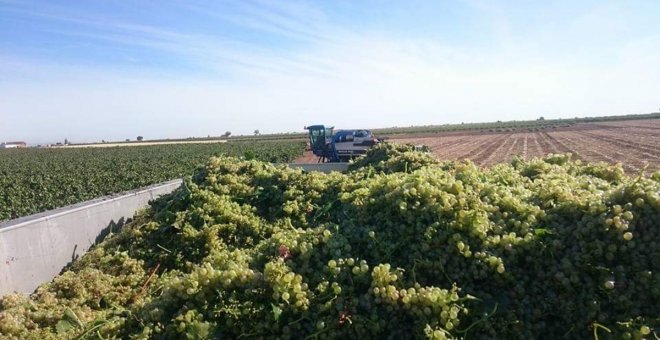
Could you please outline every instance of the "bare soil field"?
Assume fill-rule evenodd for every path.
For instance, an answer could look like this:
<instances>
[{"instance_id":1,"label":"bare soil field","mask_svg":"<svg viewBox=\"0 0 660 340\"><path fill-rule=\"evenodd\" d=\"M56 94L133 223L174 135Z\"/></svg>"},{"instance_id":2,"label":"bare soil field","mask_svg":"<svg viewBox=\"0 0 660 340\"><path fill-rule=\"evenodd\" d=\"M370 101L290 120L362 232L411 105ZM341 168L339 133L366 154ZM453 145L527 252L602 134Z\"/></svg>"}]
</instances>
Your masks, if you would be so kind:
<instances>
[{"instance_id":1,"label":"bare soil field","mask_svg":"<svg viewBox=\"0 0 660 340\"><path fill-rule=\"evenodd\" d=\"M564 153L569 152L583 161L594 162L621 163L628 173L637 173L647 165L647 172L660 170L660 119L649 119L612 122L582 123L563 129L550 129L535 131L519 131L492 133L476 131L471 133L424 135L412 135L391 137L390 141L402 143L421 144L429 146L434 154L441 160L454 160L469 159L481 166L489 166L503 162L508 162L516 156L527 159L535 157L541 157L551 153ZM296 161L304 163L316 162L316 158L309 152Z\"/></svg>"},{"instance_id":2,"label":"bare soil field","mask_svg":"<svg viewBox=\"0 0 660 340\"><path fill-rule=\"evenodd\" d=\"M486 166L509 161L516 155L526 159L544 156L550 153L572 153L581 160L593 162L621 163L626 171L632 173L639 172L643 167L648 165L647 170L652 171L660 170L660 119L599 123L583 123L567 129L489 134L477 133L471 135L423 137L409 136L391 139L397 142L428 145L438 158L450 160L469 159L482 166Z\"/></svg>"}]
</instances>

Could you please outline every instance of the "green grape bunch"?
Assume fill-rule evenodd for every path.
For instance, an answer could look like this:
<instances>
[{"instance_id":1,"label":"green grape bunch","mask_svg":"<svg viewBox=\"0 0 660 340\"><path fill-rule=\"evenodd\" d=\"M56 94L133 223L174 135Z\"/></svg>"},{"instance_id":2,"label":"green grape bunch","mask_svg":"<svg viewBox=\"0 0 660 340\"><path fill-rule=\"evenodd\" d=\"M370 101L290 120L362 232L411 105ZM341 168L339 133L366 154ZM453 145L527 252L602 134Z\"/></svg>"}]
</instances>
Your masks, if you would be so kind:
<instances>
[{"instance_id":1,"label":"green grape bunch","mask_svg":"<svg viewBox=\"0 0 660 340\"><path fill-rule=\"evenodd\" d=\"M660 173L628 177L619 166L580 163L565 154L480 168L468 161L442 162L409 146L388 145L378 146L353 163L348 173L310 173L253 159L212 157L174 192L155 201L118 232L105 239L49 283L43 284L31 296L8 295L0 303L0 337L20 339L172 339L252 338L259 339L561 339L658 339L660 327Z\"/></svg>"}]
</instances>

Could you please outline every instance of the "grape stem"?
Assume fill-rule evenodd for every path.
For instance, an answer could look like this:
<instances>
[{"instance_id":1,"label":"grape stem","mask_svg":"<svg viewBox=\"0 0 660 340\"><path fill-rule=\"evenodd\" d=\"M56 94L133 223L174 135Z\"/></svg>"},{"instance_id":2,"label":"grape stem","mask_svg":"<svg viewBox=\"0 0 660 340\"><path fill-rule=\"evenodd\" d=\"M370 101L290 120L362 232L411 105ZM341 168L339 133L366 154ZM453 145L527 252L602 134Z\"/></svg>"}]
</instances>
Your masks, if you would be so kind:
<instances>
[{"instance_id":1,"label":"grape stem","mask_svg":"<svg viewBox=\"0 0 660 340\"><path fill-rule=\"evenodd\" d=\"M568 335L569 334L574 330L575 326L572 326L562 337L562 338L566 338Z\"/></svg>"},{"instance_id":2,"label":"grape stem","mask_svg":"<svg viewBox=\"0 0 660 340\"><path fill-rule=\"evenodd\" d=\"M258 332L254 332L252 333L244 333L240 334L237 338L238 339L245 337L251 337L259 334Z\"/></svg>"},{"instance_id":3,"label":"grape stem","mask_svg":"<svg viewBox=\"0 0 660 340\"><path fill-rule=\"evenodd\" d=\"M599 340L598 333L598 328L602 328L603 329L609 333L611 333L611 330L608 328L602 325L601 325L595 321L593 323L593 330L594 338L595 340Z\"/></svg>"},{"instance_id":4,"label":"grape stem","mask_svg":"<svg viewBox=\"0 0 660 340\"><path fill-rule=\"evenodd\" d=\"M168 249L167 249L159 244L157 242L156 246L161 249L168 253L172 253L172 251Z\"/></svg>"},{"instance_id":5,"label":"grape stem","mask_svg":"<svg viewBox=\"0 0 660 340\"><path fill-rule=\"evenodd\" d=\"M480 319L476 321L463 330L457 330L457 333L464 333L466 336L467 339L467 334L470 329L481 323L486 321L496 313L498 307L498 303L496 303L492 311L491 312Z\"/></svg>"},{"instance_id":6,"label":"grape stem","mask_svg":"<svg viewBox=\"0 0 660 340\"><path fill-rule=\"evenodd\" d=\"M413 266L411 270L412 272L413 282L417 282L415 268L416 270L416 265L421 261L417 258L413 260Z\"/></svg>"},{"instance_id":7,"label":"grape stem","mask_svg":"<svg viewBox=\"0 0 660 340\"><path fill-rule=\"evenodd\" d=\"M299 322L306 319L306 317L302 317L289 323L288 326L290 326Z\"/></svg>"},{"instance_id":8,"label":"grape stem","mask_svg":"<svg viewBox=\"0 0 660 340\"><path fill-rule=\"evenodd\" d=\"M90 333L94 331L96 331L97 335L102 339L103 339L98 333L98 329L116 318L116 316L98 324L86 331L82 334L77 337L76 336L76 340L83 339Z\"/></svg>"},{"instance_id":9,"label":"grape stem","mask_svg":"<svg viewBox=\"0 0 660 340\"><path fill-rule=\"evenodd\" d=\"M142 286L141 289L140 293L139 295L143 294L146 289L146 288L158 270L160 266L160 263L157 263L156 267L153 269L150 275Z\"/></svg>"},{"instance_id":10,"label":"grape stem","mask_svg":"<svg viewBox=\"0 0 660 340\"><path fill-rule=\"evenodd\" d=\"M327 328L326 328L324 329L323 329L311 334L305 338L304 339L306 340L314 338L317 338L318 335L327 331Z\"/></svg>"}]
</instances>

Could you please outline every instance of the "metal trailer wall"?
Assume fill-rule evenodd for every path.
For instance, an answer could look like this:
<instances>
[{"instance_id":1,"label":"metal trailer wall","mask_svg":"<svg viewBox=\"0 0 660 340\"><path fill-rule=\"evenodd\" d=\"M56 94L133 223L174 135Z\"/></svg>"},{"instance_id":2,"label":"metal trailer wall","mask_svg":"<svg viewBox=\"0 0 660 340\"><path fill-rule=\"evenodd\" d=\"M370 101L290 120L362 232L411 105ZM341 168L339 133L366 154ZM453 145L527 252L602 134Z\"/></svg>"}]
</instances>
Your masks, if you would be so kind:
<instances>
[{"instance_id":1,"label":"metal trailer wall","mask_svg":"<svg viewBox=\"0 0 660 340\"><path fill-rule=\"evenodd\" d=\"M12 292L31 293L41 284L52 280L68 264L83 254L93 245L104 237L113 227L118 228L128 219L132 218L137 210L146 206L150 200L171 192L180 186L182 181L179 179L126 193L105 197L50 211L13 220L0 224L0 297Z\"/></svg>"},{"instance_id":2,"label":"metal trailer wall","mask_svg":"<svg viewBox=\"0 0 660 340\"><path fill-rule=\"evenodd\" d=\"M139 209L146 207L149 201L173 191L181 185L182 179L171 181L125 193L105 197L5 222L0 223L0 297L13 292L30 294L41 284L49 281L59 274L64 267L83 254L93 245L104 238L112 228L119 228L128 219L132 218ZM348 163L323 163L319 164L289 164L290 167L300 168L306 171L340 172L347 171Z\"/></svg>"}]
</instances>

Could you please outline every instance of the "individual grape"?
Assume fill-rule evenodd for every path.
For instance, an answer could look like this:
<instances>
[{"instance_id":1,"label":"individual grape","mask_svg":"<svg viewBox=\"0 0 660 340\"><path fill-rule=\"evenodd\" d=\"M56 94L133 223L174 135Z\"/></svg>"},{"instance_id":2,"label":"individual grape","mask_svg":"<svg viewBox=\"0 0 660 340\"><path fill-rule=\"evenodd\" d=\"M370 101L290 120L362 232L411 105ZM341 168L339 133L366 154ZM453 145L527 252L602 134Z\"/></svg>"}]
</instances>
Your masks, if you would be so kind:
<instances>
[{"instance_id":1,"label":"individual grape","mask_svg":"<svg viewBox=\"0 0 660 340\"><path fill-rule=\"evenodd\" d=\"M627 241L629 241L633 239L633 234L631 232L627 232L623 234L623 238Z\"/></svg>"},{"instance_id":2,"label":"individual grape","mask_svg":"<svg viewBox=\"0 0 660 340\"><path fill-rule=\"evenodd\" d=\"M650 328L647 326L642 326L639 331L641 334L642 335L649 335L650 333Z\"/></svg>"}]
</instances>

